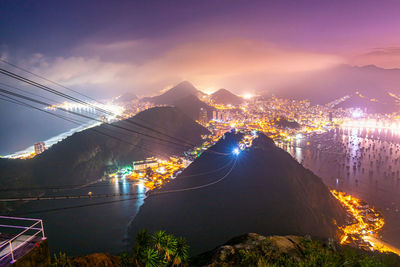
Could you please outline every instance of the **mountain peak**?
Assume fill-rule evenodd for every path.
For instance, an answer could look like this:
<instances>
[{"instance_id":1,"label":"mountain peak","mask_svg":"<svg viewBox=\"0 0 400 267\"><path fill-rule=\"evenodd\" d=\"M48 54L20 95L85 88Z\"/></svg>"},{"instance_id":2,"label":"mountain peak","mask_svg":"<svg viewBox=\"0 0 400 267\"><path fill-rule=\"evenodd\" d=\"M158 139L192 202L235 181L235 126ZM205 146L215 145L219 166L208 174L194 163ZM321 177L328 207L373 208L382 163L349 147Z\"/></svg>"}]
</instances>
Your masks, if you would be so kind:
<instances>
[{"instance_id":1,"label":"mountain peak","mask_svg":"<svg viewBox=\"0 0 400 267\"><path fill-rule=\"evenodd\" d=\"M156 104L162 104L171 105L178 100L188 96L189 95L193 95L198 96L202 94L199 90L194 87L191 83L187 81L183 81L178 84L172 88L168 90L162 94L161 95L149 98L146 98L146 101L148 101L152 102Z\"/></svg>"},{"instance_id":2,"label":"mountain peak","mask_svg":"<svg viewBox=\"0 0 400 267\"><path fill-rule=\"evenodd\" d=\"M243 99L240 97L234 94L228 90L223 88L220 89L212 94L211 96L211 100L215 103L220 104L227 104L238 105L242 103L243 103Z\"/></svg>"},{"instance_id":3,"label":"mountain peak","mask_svg":"<svg viewBox=\"0 0 400 267\"><path fill-rule=\"evenodd\" d=\"M174 86L176 88L193 88L197 90L194 86L193 84L188 81L184 80L186 81L183 81Z\"/></svg>"}]
</instances>

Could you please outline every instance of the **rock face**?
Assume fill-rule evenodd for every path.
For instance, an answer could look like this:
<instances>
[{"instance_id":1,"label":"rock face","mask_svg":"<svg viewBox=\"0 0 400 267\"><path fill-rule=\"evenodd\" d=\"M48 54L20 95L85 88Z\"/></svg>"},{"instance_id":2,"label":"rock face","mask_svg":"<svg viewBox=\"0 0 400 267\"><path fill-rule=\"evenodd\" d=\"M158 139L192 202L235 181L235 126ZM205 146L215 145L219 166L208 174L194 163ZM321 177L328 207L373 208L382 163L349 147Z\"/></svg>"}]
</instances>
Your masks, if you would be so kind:
<instances>
[{"instance_id":1,"label":"rock face","mask_svg":"<svg viewBox=\"0 0 400 267\"><path fill-rule=\"evenodd\" d=\"M0 188L15 187L66 185L81 184L101 178L107 166L123 166L127 164L131 165L133 160L139 160L149 156L164 156L168 154L178 154L189 149L190 145L184 146L179 146L113 127L106 124L102 125L77 133L56 144L41 154L29 160L12 160L0 159ZM136 122L178 139L185 140L191 144L197 144L202 141L201 134L209 134L208 130L198 124L174 107L159 107L144 111L125 121L116 122L115 125L153 136L178 142L160 134L138 126L131 123Z\"/></svg>"},{"instance_id":2,"label":"rock face","mask_svg":"<svg viewBox=\"0 0 400 267\"><path fill-rule=\"evenodd\" d=\"M222 104L226 105L230 104L234 105L238 105L244 102L244 100L240 97L236 95L225 89L220 89L216 92L215 92L211 95L211 99L214 103L218 104Z\"/></svg>"},{"instance_id":3,"label":"rock face","mask_svg":"<svg viewBox=\"0 0 400 267\"><path fill-rule=\"evenodd\" d=\"M272 140L262 134L253 141L253 147L241 152L236 158L231 152L241 138L240 134L229 133L208 151L204 153L197 159L179 176L173 181L166 185L160 192L202 186L208 184L212 185L193 190L189 190L181 192L149 195L131 226L132 235L145 228L151 231L162 229L175 235L186 237L194 254L209 250L233 236L251 232L255 232L266 235L285 235L289 234L300 235L309 235L319 237L336 237L337 228L335 221L339 224L344 223L346 213L319 178L296 161L287 153L276 146ZM227 155L215 154L215 152L230 153Z\"/></svg>"}]
</instances>

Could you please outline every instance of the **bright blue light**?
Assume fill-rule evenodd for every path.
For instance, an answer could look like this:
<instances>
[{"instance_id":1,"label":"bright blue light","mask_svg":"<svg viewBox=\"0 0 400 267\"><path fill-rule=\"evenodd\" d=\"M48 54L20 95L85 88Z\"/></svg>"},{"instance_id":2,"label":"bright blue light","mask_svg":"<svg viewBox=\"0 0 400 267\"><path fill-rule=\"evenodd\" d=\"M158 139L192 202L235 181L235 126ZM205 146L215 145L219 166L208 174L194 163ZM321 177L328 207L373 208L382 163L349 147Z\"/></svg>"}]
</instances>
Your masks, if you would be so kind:
<instances>
[{"instance_id":1,"label":"bright blue light","mask_svg":"<svg viewBox=\"0 0 400 267\"><path fill-rule=\"evenodd\" d=\"M233 151L234 156L235 155L239 155L240 151L240 149L239 148L235 148Z\"/></svg>"}]
</instances>

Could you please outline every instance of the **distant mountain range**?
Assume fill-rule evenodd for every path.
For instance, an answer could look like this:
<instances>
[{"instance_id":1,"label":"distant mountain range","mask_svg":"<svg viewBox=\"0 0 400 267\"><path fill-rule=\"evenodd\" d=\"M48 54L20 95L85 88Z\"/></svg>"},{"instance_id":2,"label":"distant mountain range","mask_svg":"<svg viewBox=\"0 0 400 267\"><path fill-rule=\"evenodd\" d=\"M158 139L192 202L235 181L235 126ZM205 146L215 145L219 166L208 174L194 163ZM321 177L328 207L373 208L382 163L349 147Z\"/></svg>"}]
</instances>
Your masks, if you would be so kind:
<instances>
[{"instance_id":1,"label":"distant mountain range","mask_svg":"<svg viewBox=\"0 0 400 267\"><path fill-rule=\"evenodd\" d=\"M341 107L346 108L353 107L357 107L372 113L388 113L400 110L400 69L383 69L372 65L360 67L347 65L342 65L310 74L297 74L293 77L289 77L286 81L270 89L264 93L264 97L269 97L273 94L282 97L293 99L308 99L314 104L326 104L344 98L336 107ZM159 105L173 105L188 96L193 95L201 100L205 94L193 86L190 82L184 81L159 96L142 98L142 101L147 101ZM230 104L237 105L245 102L242 98L225 89L221 89L211 95L210 98L214 103L221 104ZM191 115L196 112L190 111Z\"/></svg>"},{"instance_id":2,"label":"distant mountain range","mask_svg":"<svg viewBox=\"0 0 400 267\"><path fill-rule=\"evenodd\" d=\"M211 99L214 103L218 104L222 104L226 105L230 104L235 105L239 105L243 103L244 101L242 98L232 93L226 89L219 89L219 90L215 92L211 95Z\"/></svg>"},{"instance_id":3,"label":"distant mountain range","mask_svg":"<svg viewBox=\"0 0 400 267\"><path fill-rule=\"evenodd\" d=\"M333 107L340 108L358 108L366 111L369 113L391 113L400 110L400 107L398 103L396 98L390 96L389 93L385 94L378 98L372 98L357 91L356 93L349 95L342 101Z\"/></svg>"},{"instance_id":4,"label":"distant mountain range","mask_svg":"<svg viewBox=\"0 0 400 267\"><path fill-rule=\"evenodd\" d=\"M351 107L358 106L365 107L373 111L377 110L385 112L399 111L398 101L388 93L400 95L400 69L383 69L372 65L360 67L346 65L342 65L334 68L299 77L288 81L285 85L279 86L268 91L267 96L274 94L285 97L299 99L309 99L314 103L321 104L325 104L348 95L352 97L343 102L342 107ZM360 93L367 98L360 100L356 92ZM368 99L373 99L379 101L365 101Z\"/></svg>"},{"instance_id":5,"label":"distant mountain range","mask_svg":"<svg viewBox=\"0 0 400 267\"><path fill-rule=\"evenodd\" d=\"M18 187L64 185L84 184L101 178L108 166L121 166L132 165L132 161L143 159L150 156L162 156L182 153L190 148L161 141L121 129L117 129L107 124L102 125L79 132L54 145L41 154L31 159L25 160L0 159L0 188ZM128 122L139 123L173 137L195 144L202 142L201 135L209 133L207 129L196 123L175 107L157 107L142 112L127 120L115 122L114 125L149 135L176 142L170 138Z\"/></svg>"},{"instance_id":6,"label":"distant mountain range","mask_svg":"<svg viewBox=\"0 0 400 267\"><path fill-rule=\"evenodd\" d=\"M340 204L331 194L320 178L294 160L288 153L275 146L273 140L261 134L254 141L252 147L240 153L234 166L235 156L231 152L241 138L241 134L227 133L220 141L200 156L179 176L154 194L147 197L144 204L130 227L130 231L133 236L143 228L153 231L161 229L179 236L185 236L191 245L192 253L198 253L212 249L232 236L238 235L248 232L258 232L265 235L276 234L292 234L303 235L307 234L318 237L335 237L337 232L336 221L339 225L344 223L346 214ZM179 192L172 191L188 188L193 188ZM229 153L229 155L222 155L217 153Z\"/></svg>"},{"instance_id":7,"label":"distant mountain range","mask_svg":"<svg viewBox=\"0 0 400 267\"><path fill-rule=\"evenodd\" d=\"M181 110L188 116L194 120L199 120L200 109L206 109L207 111L208 118L212 118L212 112L216 109L208 105L200 99L207 95L195 88L190 82L184 81L160 95L159 96L142 98L141 101L146 102L150 102L157 105L163 105L174 106ZM245 101L242 98L236 95L225 89L221 89L211 95L210 97L213 102L219 104L230 104L237 105L242 103Z\"/></svg>"}]
</instances>

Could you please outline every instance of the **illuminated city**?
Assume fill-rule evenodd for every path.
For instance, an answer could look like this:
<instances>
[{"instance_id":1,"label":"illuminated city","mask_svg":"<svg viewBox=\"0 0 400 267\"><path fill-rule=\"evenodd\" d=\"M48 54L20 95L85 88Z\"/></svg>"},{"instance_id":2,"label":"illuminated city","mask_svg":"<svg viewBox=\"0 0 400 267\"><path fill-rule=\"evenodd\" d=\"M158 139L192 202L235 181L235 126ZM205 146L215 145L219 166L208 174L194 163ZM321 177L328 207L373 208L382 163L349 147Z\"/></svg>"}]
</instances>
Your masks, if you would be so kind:
<instances>
[{"instance_id":1,"label":"illuminated city","mask_svg":"<svg viewBox=\"0 0 400 267\"><path fill-rule=\"evenodd\" d=\"M0 267L39 266L85 267L256 266L400 266L400 45L400 1L306 1L300 0L262 1L196 0L148 1L46 1L2 1L0 7L0 122Z\"/></svg>"}]
</instances>

